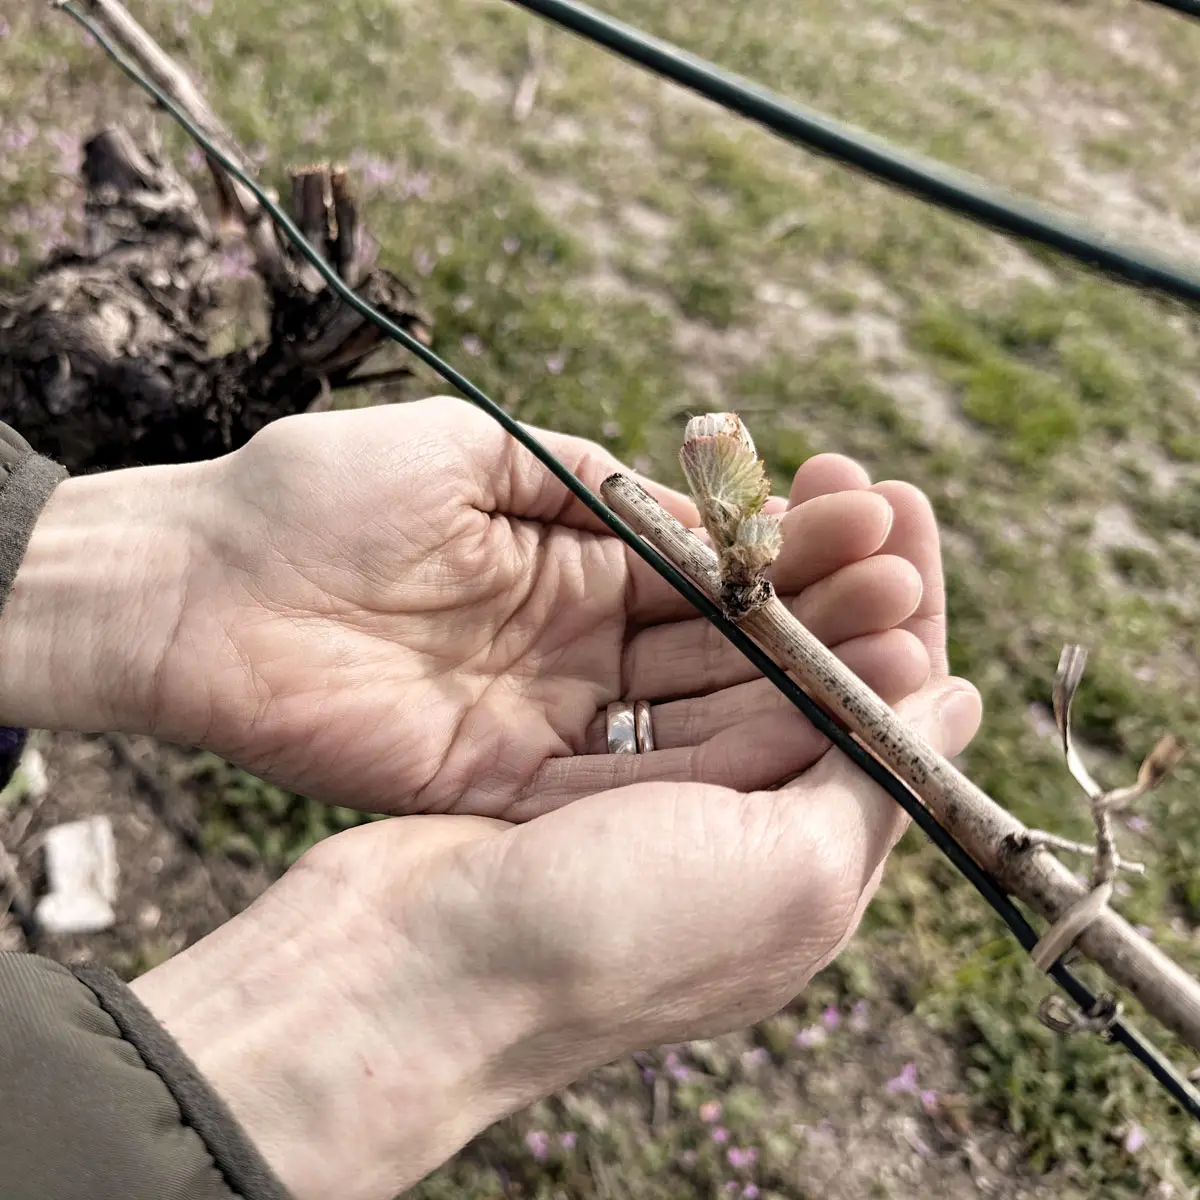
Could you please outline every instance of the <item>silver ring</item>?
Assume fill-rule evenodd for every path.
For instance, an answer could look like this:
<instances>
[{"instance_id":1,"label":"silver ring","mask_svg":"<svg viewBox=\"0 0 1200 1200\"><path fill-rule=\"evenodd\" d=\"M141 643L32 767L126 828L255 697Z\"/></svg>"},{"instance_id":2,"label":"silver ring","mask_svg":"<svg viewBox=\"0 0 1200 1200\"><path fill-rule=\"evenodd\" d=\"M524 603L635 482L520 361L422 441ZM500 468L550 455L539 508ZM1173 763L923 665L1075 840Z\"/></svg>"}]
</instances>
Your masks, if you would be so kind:
<instances>
[{"instance_id":1,"label":"silver ring","mask_svg":"<svg viewBox=\"0 0 1200 1200\"><path fill-rule=\"evenodd\" d=\"M654 751L655 747L651 718L651 707L648 701L640 700L635 703L635 725L637 749L638 753L646 753Z\"/></svg>"},{"instance_id":2,"label":"silver ring","mask_svg":"<svg viewBox=\"0 0 1200 1200\"><path fill-rule=\"evenodd\" d=\"M636 754L638 750L637 737L635 727L635 707L630 701L615 701L607 705L606 716L608 752L615 754Z\"/></svg>"}]
</instances>

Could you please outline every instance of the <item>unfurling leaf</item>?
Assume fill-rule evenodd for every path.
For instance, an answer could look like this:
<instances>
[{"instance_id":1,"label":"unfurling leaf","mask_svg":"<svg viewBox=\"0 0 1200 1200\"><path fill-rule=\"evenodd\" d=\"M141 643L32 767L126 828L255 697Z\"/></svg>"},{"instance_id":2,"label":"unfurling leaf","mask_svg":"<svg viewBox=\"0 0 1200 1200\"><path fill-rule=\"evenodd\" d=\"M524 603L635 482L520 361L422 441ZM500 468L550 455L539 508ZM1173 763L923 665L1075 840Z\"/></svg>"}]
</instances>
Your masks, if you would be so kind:
<instances>
[{"instance_id":1,"label":"unfurling leaf","mask_svg":"<svg viewBox=\"0 0 1200 1200\"><path fill-rule=\"evenodd\" d=\"M696 439L724 435L732 436L756 457L756 450L748 430L736 413L707 413L690 419L685 429L685 443Z\"/></svg>"},{"instance_id":2,"label":"unfurling leaf","mask_svg":"<svg viewBox=\"0 0 1200 1200\"><path fill-rule=\"evenodd\" d=\"M753 450L731 433L711 435L687 440L680 453L680 462L704 523L718 549L732 544L741 523L761 510L769 495L769 484L762 466Z\"/></svg>"},{"instance_id":3,"label":"unfurling leaf","mask_svg":"<svg viewBox=\"0 0 1200 1200\"><path fill-rule=\"evenodd\" d=\"M775 517L760 513L741 521L734 543L723 557L728 564L736 564L742 578L755 579L777 557L782 546L782 535L779 522Z\"/></svg>"}]
</instances>

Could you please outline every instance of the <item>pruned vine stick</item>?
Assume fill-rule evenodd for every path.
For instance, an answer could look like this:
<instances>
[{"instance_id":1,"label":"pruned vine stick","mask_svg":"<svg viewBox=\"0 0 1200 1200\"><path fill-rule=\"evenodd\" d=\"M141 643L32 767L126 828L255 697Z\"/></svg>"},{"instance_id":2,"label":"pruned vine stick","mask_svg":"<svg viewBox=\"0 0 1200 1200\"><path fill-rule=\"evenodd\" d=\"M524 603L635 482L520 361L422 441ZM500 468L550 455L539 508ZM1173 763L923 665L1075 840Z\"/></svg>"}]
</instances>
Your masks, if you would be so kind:
<instances>
[{"instance_id":1,"label":"pruned vine stick","mask_svg":"<svg viewBox=\"0 0 1200 1200\"><path fill-rule=\"evenodd\" d=\"M1004 889L1051 922L1056 922L1090 890L1042 844L1021 850L1030 831L905 725L891 709L795 618L778 597L774 597L739 621L741 628L794 677L819 704L840 719L856 738L913 790L939 822ZM1079 935L1077 945L1092 961L1194 1050L1200 1051L1200 983L1111 909L1105 908ZM601 496L622 519L719 603L722 588L715 554L628 476L615 473L602 483Z\"/></svg>"},{"instance_id":2,"label":"pruned vine stick","mask_svg":"<svg viewBox=\"0 0 1200 1200\"><path fill-rule=\"evenodd\" d=\"M238 144L213 111L185 71L175 63L118 0L83 0L91 15L113 39L187 114L218 148L251 174L254 168ZM272 223L262 219L261 207L251 192L210 162L214 178L222 192L224 201L234 207L240 225L244 228L262 274L277 282L287 274Z\"/></svg>"}]
</instances>

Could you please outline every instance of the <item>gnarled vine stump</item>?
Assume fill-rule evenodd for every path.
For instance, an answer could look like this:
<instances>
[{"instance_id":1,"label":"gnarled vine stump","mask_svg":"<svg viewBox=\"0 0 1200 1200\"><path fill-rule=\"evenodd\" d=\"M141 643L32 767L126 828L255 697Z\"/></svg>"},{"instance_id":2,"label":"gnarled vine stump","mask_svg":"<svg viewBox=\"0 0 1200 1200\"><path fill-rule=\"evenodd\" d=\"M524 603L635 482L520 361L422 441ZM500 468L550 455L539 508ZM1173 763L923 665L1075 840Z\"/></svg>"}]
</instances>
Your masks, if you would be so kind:
<instances>
[{"instance_id":1,"label":"gnarled vine stump","mask_svg":"<svg viewBox=\"0 0 1200 1200\"><path fill-rule=\"evenodd\" d=\"M76 471L210 458L239 446L270 420L317 405L332 391L351 386L363 366L385 343L384 336L329 291L314 270L277 239L263 212L242 205L227 176L214 168L223 237L216 233L193 188L154 151L139 145L122 129L112 127L87 141L82 169L86 198L83 245L59 251L36 269L21 292L0 296L0 419L12 425L38 449ZM376 246L363 228L344 172L317 166L292 173L290 214L345 281L421 340L428 339L428 324L406 284L375 265ZM222 354L212 351L212 327L229 267L229 228L251 249L263 292L265 334Z\"/></svg>"}]
</instances>

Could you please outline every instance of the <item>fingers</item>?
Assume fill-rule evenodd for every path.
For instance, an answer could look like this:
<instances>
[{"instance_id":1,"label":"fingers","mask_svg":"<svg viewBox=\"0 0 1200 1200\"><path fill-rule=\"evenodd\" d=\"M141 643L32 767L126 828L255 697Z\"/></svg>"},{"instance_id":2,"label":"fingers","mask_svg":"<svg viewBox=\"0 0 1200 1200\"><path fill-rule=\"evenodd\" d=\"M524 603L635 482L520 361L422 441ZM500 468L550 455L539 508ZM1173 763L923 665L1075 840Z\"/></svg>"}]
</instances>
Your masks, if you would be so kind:
<instances>
[{"instance_id":1,"label":"fingers","mask_svg":"<svg viewBox=\"0 0 1200 1200\"><path fill-rule=\"evenodd\" d=\"M898 626L914 614L920 602L922 583L918 572L907 560L888 555L878 555L849 564L807 588L789 604L799 621L827 645L835 645ZM755 678L757 672L747 659L706 619L698 618L651 626L635 635L627 647L622 675L625 694L652 700L703 695Z\"/></svg>"},{"instance_id":2,"label":"fingers","mask_svg":"<svg viewBox=\"0 0 1200 1200\"><path fill-rule=\"evenodd\" d=\"M551 522L598 533L607 531L607 526L584 506L551 470L492 419L464 402L438 397L439 411L462 452L469 458L475 505L485 512L536 521ZM690 528L699 524L698 512L689 497L637 474L596 442L529 425L523 427L597 496L603 480L618 471L636 479L670 512Z\"/></svg>"},{"instance_id":3,"label":"fingers","mask_svg":"<svg viewBox=\"0 0 1200 1200\"><path fill-rule=\"evenodd\" d=\"M794 706L772 683L762 677L703 697L683 699L651 706L655 745L661 749L699 744L739 725L749 725L774 712L794 711ZM838 657L889 704L911 694L926 683L931 668L920 640L905 630L893 630L852 639L836 647ZM602 753L606 744L605 721L601 714L589 732L588 750L593 753Z\"/></svg>"},{"instance_id":4,"label":"fingers","mask_svg":"<svg viewBox=\"0 0 1200 1200\"><path fill-rule=\"evenodd\" d=\"M852 459L836 454L821 454L808 459L797 471L794 477L788 501L788 508L797 507L815 497L845 491L866 489L870 487L870 479L864 468Z\"/></svg>"},{"instance_id":5,"label":"fingers","mask_svg":"<svg viewBox=\"0 0 1200 1200\"><path fill-rule=\"evenodd\" d=\"M671 781L717 784L745 791L770 788L808 768L827 749L827 743L770 682L760 679L703 700L692 700L651 707L651 721L657 750L646 754L622 755L603 753L605 726L602 715L588 732L588 754L547 760L525 799L503 815L510 820L526 820L598 791L640 782ZM905 631L895 630L850 642L838 650L846 662L885 698L896 699L921 687L928 675L928 663L919 640Z\"/></svg>"},{"instance_id":6,"label":"fingers","mask_svg":"<svg viewBox=\"0 0 1200 1200\"><path fill-rule=\"evenodd\" d=\"M874 554L887 540L893 519L885 499L866 490L858 490L814 497L809 501L788 511L782 519L783 549L770 574L780 595L793 595L844 566ZM673 620L695 612L690 605L649 567L631 555L631 588L628 615L637 626Z\"/></svg>"},{"instance_id":7,"label":"fingers","mask_svg":"<svg viewBox=\"0 0 1200 1200\"><path fill-rule=\"evenodd\" d=\"M699 513L690 497L656 482L628 467L598 444L588 440L528 426L530 432L598 497L604 479L617 471L633 478L669 512L689 528L699 526ZM546 520L585 530L608 533L608 526L582 505L542 463L526 452L503 511L514 516Z\"/></svg>"},{"instance_id":8,"label":"fingers","mask_svg":"<svg viewBox=\"0 0 1200 1200\"><path fill-rule=\"evenodd\" d=\"M908 819L898 803L844 754L833 749L799 780L778 794L794 791L797 803L805 806L804 820L812 819L812 806L816 806L828 832L828 843L844 860L841 870L849 863L860 888L867 886L874 872L906 828ZM933 678L927 686L894 706L898 718L943 757L951 758L963 752L977 731L983 714L980 695L968 681L952 677Z\"/></svg>"},{"instance_id":9,"label":"fingers","mask_svg":"<svg viewBox=\"0 0 1200 1200\"><path fill-rule=\"evenodd\" d=\"M546 760L525 795L502 813L505 820L524 822L590 795L629 784L656 781L719 784L742 791L768 789L805 769L824 751L824 740L802 716L794 710L773 712L752 723L725 730L703 744L634 755L599 754Z\"/></svg>"},{"instance_id":10,"label":"fingers","mask_svg":"<svg viewBox=\"0 0 1200 1200\"><path fill-rule=\"evenodd\" d=\"M872 492L886 498L893 508L894 518L883 552L903 557L915 566L920 574L923 586L922 597L918 608L906 622L905 627L918 636L926 646L935 675L945 675L948 670L946 640L946 596L936 516L928 499L920 490L907 483L889 481L875 485Z\"/></svg>"}]
</instances>

